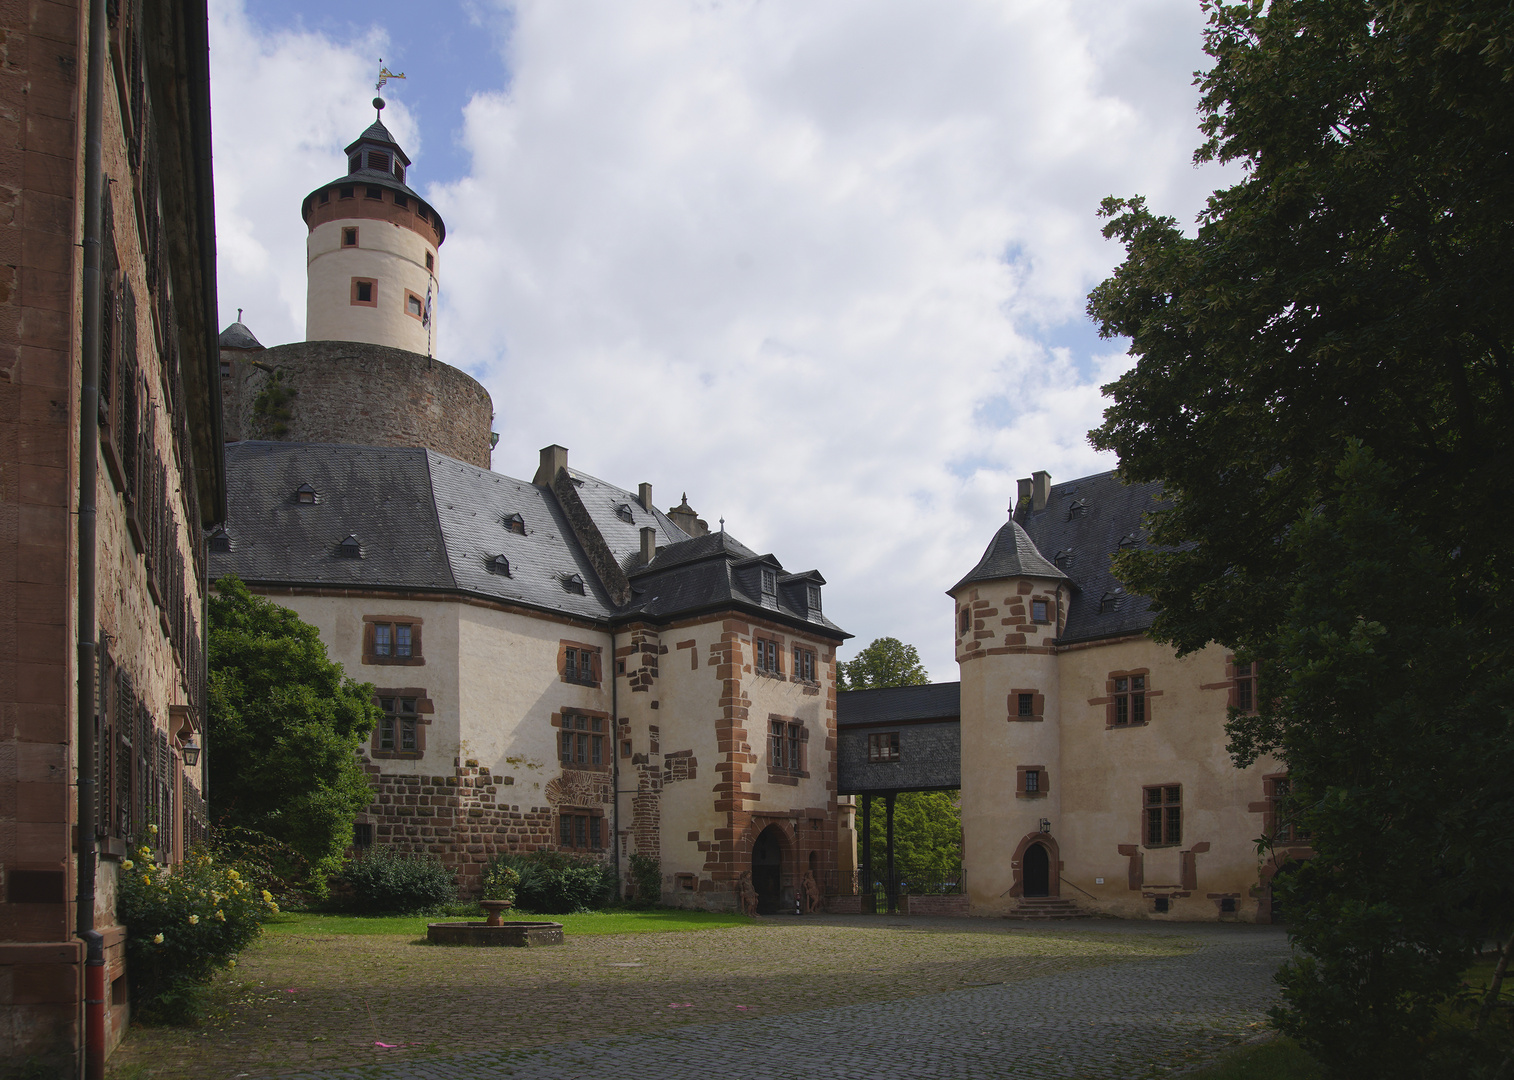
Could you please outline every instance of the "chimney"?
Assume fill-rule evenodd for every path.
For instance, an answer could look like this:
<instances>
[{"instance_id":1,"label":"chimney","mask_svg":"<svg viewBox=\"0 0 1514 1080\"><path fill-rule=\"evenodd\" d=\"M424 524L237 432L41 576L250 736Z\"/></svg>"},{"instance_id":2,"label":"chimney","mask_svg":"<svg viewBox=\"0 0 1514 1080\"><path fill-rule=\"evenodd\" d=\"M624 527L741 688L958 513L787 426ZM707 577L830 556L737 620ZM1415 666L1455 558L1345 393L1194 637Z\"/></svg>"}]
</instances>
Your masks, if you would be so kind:
<instances>
[{"instance_id":1,"label":"chimney","mask_svg":"<svg viewBox=\"0 0 1514 1080\"><path fill-rule=\"evenodd\" d=\"M1049 502L1050 474L1045 471L1035 471L1032 476L1032 507L1033 511L1039 511L1045 508Z\"/></svg>"},{"instance_id":2,"label":"chimney","mask_svg":"<svg viewBox=\"0 0 1514 1080\"><path fill-rule=\"evenodd\" d=\"M1028 510L1032 498L1034 480L1030 478L1023 478L1018 480L1018 494L1014 510L1019 511L1022 507Z\"/></svg>"},{"instance_id":3,"label":"chimney","mask_svg":"<svg viewBox=\"0 0 1514 1080\"><path fill-rule=\"evenodd\" d=\"M643 482L639 484L638 493L638 500L643 509L650 513L653 509L652 484Z\"/></svg>"},{"instance_id":4,"label":"chimney","mask_svg":"<svg viewBox=\"0 0 1514 1080\"><path fill-rule=\"evenodd\" d=\"M532 482L534 485L550 487L553 483L558 472L567 467L568 449L554 444L540 449L540 464Z\"/></svg>"},{"instance_id":5,"label":"chimney","mask_svg":"<svg viewBox=\"0 0 1514 1080\"><path fill-rule=\"evenodd\" d=\"M648 564L656 557L656 528L651 526L645 526L640 529L641 546L640 553L642 566ZM649 485L642 484L642 489L649 489Z\"/></svg>"}]
</instances>

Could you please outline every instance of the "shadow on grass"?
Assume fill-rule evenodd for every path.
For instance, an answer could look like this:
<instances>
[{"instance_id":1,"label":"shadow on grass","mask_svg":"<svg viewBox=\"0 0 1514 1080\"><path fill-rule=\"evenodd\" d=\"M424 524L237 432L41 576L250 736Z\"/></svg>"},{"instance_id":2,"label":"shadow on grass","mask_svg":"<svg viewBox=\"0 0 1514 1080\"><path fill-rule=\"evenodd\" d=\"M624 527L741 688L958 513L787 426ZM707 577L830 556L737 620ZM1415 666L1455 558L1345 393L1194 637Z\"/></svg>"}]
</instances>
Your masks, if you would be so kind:
<instances>
[{"instance_id":1,"label":"shadow on grass","mask_svg":"<svg viewBox=\"0 0 1514 1080\"><path fill-rule=\"evenodd\" d=\"M1277 1037L1231 1051L1212 1064L1191 1072L1181 1074L1184 1080L1324 1080L1325 1074L1322 1068L1290 1039Z\"/></svg>"},{"instance_id":2,"label":"shadow on grass","mask_svg":"<svg viewBox=\"0 0 1514 1080\"><path fill-rule=\"evenodd\" d=\"M510 912L509 918L526 921L562 922L566 933L574 935L597 935L680 932L719 929L753 925L755 921L743 915L673 909L651 909L643 911L594 912L565 915L538 915L526 912ZM450 913L441 915L376 916L315 913L286 913L269 920L264 926L268 932L278 934L363 935L399 935L420 939L415 943L426 944L426 923L437 921L482 921L482 912Z\"/></svg>"}]
</instances>

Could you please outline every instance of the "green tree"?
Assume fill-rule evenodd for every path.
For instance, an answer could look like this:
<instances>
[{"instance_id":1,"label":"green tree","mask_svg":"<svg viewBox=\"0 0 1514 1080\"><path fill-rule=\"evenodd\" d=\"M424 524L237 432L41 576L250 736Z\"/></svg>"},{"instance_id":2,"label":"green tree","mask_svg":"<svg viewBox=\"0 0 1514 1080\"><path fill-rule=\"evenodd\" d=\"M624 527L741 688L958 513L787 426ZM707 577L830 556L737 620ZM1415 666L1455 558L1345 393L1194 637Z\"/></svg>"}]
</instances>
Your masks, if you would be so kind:
<instances>
[{"instance_id":1,"label":"green tree","mask_svg":"<svg viewBox=\"0 0 1514 1080\"><path fill-rule=\"evenodd\" d=\"M876 638L852 660L837 663L837 681L839 690L856 690L873 688L928 684L930 679L922 664L916 646L905 644L893 637Z\"/></svg>"},{"instance_id":2,"label":"green tree","mask_svg":"<svg viewBox=\"0 0 1514 1080\"><path fill-rule=\"evenodd\" d=\"M208 756L211 803L217 825L252 831L279 840L306 862L311 886L322 889L326 875L338 869L343 851L351 842L353 816L371 802L373 793L355 755L379 718L371 685L357 683L329 658L316 630L290 610L253 595L240 580L228 576L218 581L210 599Z\"/></svg>"},{"instance_id":3,"label":"green tree","mask_svg":"<svg viewBox=\"0 0 1514 1080\"><path fill-rule=\"evenodd\" d=\"M1470 1019L1457 1016L1457 977L1481 939L1497 936L1506 963L1514 925L1513 703L1514 555L1506 524L1514 486L1514 261L1508 257L1514 230L1514 8L1488 0L1275 0L1231 6L1210 2L1206 48L1215 64L1201 79L1204 143L1197 158L1245 163L1243 181L1212 196L1192 236L1136 198L1105 201L1106 233L1126 245L1125 262L1090 295L1089 310L1106 335L1129 336L1137 365L1105 390L1113 400L1093 444L1119 452L1121 475L1134 482L1162 480L1173 504L1151 517L1152 547L1120 554L1117 572L1156 603L1155 635L1189 653L1214 640L1263 665L1259 715L1230 718L1231 752L1240 766L1269 751L1284 757L1294 784L1294 813L1312 832L1316 854L1285 897L1300 958L1282 971L1285 1003L1275 1017L1337 1076L1511 1075L1507 1025L1477 1005Z\"/></svg>"}]
</instances>

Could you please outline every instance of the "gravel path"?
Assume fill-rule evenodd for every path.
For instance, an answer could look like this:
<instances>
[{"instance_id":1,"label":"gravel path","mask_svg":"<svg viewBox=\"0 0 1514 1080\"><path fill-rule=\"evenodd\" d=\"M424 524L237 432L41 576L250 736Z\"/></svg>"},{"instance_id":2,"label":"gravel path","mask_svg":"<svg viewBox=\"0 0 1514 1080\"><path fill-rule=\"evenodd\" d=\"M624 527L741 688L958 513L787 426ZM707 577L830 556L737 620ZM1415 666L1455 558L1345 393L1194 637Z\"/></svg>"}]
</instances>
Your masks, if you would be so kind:
<instances>
[{"instance_id":1,"label":"gravel path","mask_svg":"<svg viewBox=\"0 0 1514 1080\"><path fill-rule=\"evenodd\" d=\"M1032 934L1107 940L1125 935L1171 937L1188 951L1181 955L1141 958L956 990L918 991L910 997L682 1025L631 1037L591 1038L522 1050L488 1050L443 1056L370 1061L360 1066L278 1074L290 1080L552 1080L605 1076L638 1080L843 1080L884 1077L999 1078L1023 1073L1088 1080L1158 1077L1172 1074L1253 1036L1276 993L1270 976L1288 952L1284 933L1272 927L1104 922L1054 925L1013 935L1028 943ZM959 939L965 932L1010 935L1003 922L910 919L911 936L925 930ZM833 919L829 925L896 929L901 921Z\"/></svg>"}]
</instances>

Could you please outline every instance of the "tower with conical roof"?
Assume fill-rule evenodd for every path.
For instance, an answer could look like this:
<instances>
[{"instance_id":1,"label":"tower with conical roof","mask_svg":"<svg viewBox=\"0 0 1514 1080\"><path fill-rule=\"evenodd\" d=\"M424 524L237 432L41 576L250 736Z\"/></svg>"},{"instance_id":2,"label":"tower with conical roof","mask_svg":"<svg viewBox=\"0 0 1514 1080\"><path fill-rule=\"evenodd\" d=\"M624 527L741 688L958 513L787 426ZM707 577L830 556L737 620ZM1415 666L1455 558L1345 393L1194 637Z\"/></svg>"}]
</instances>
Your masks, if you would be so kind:
<instances>
[{"instance_id":1,"label":"tower with conical roof","mask_svg":"<svg viewBox=\"0 0 1514 1080\"><path fill-rule=\"evenodd\" d=\"M307 227L307 341L352 341L380 345L433 356L440 247L446 237L442 217L405 183L410 160L378 117L347 149L348 173L312 191L303 202L302 215ZM383 110L383 99L374 98L375 109Z\"/></svg>"}]
</instances>

